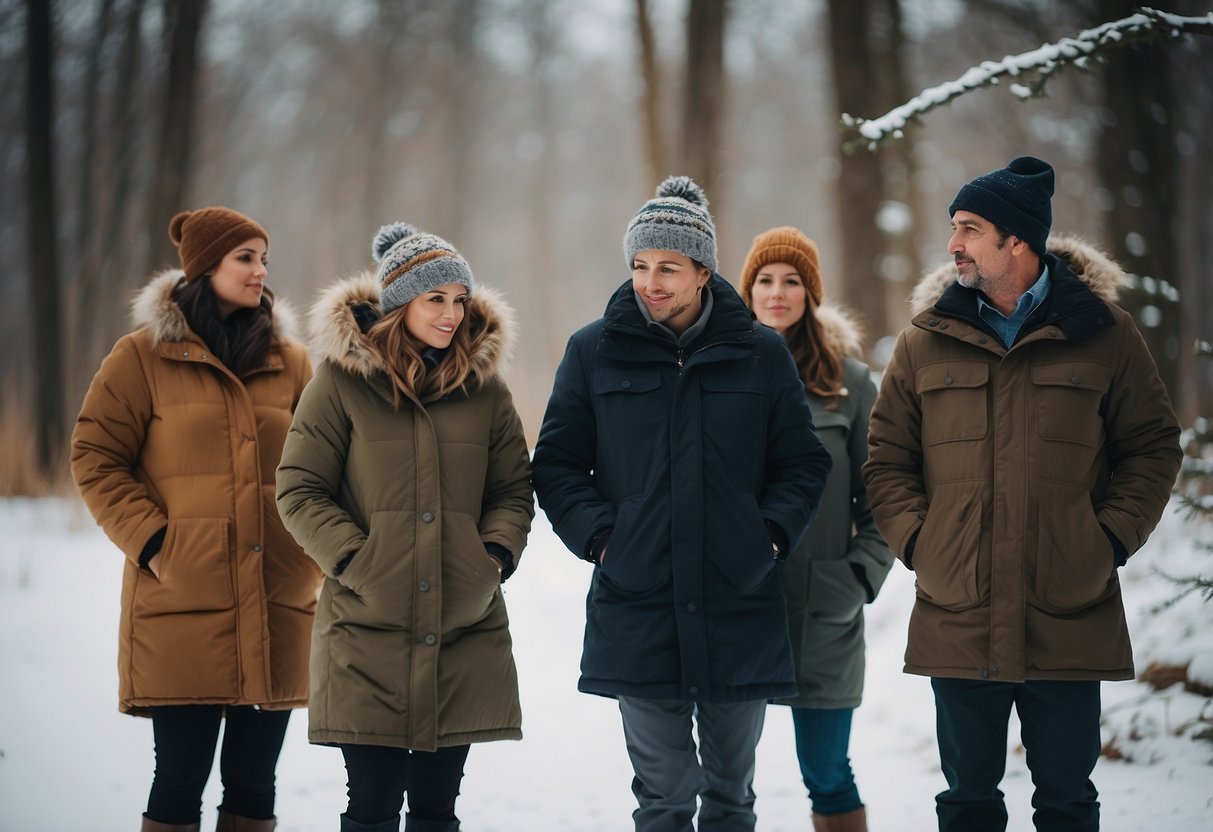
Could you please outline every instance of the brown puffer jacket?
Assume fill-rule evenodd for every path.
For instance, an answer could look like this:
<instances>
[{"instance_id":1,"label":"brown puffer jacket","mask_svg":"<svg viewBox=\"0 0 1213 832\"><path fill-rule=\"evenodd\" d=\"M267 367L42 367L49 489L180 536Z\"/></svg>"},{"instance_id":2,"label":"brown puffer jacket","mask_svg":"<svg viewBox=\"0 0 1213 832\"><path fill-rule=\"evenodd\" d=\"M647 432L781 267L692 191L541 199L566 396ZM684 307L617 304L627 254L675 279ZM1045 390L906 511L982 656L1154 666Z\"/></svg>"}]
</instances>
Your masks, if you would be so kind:
<instances>
[{"instance_id":1,"label":"brown puffer jacket","mask_svg":"<svg viewBox=\"0 0 1213 832\"><path fill-rule=\"evenodd\" d=\"M278 471L278 503L288 528L325 573L313 638L308 738L314 743L353 743L430 750L445 746L521 737L519 697L507 612L497 568L485 544L503 546L518 563L534 513L528 452L522 426L498 369L507 354L512 329L507 307L481 286L469 302L463 324L473 332L473 364L467 388L432 403L410 399L397 410L379 352L360 330L353 311L356 306L378 309L379 285L372 273L336 283L312 309L311 326L316 353L323 359L295 414Z\"/></svg>"},{"instance_id":2,"label":"brown puffer jacket","mask_svg":"<svg viewBox=\"0 0 1213 832\"><path fill-rule=\"evenodd\" d=\"M1141 548L1163 512L1181 461L1178 425L1153 360L1130 315L1114 304L1125 274L1109 259L1080 241L1056 237L1048 242L1051 291L1009 350L977 319L975 293L956 284L951 264L925 277L911 298L915 318L898 340L870 420L870 457L863 470L877 524L893 550L917 575L917 597L909 628L905 671L929 676L1017 681L1028 679L1091 680L1133 678L1133 662L1115 562Z\"/></svg>"},{"instance_id":3,"label":"brown puffer jacket","mask_svg":"<svg viewBox=\"0 0 1213 832\"><path fill-rule=\"evenodd\" d=\"M274 501L274 474L292 412L312 372L305 350L287 334L293 319L283 302L275 303L275 342L264 365L236 378L190 328L171 294L183 274L177 270L157 274L137 296L132 313L138 329L120 339L94 376L72 435L71 466L76 484L99 525L126 556L119 641L120 710L145 716L147 706L190 704L258 705L272 710L306 705L308 643L320 574L283 528ZM138 562L146 542L164 528L159 580Z\"/></svg>"}]
</instances>

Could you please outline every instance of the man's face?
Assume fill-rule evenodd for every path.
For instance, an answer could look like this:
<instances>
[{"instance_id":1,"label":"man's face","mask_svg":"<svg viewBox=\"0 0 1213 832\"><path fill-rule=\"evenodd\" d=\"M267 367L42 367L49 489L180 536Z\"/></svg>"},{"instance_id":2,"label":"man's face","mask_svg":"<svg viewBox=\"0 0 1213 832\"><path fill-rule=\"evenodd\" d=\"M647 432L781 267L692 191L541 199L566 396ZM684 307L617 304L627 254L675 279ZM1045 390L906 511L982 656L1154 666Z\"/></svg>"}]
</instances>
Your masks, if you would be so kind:
<instances>
[{"instance_id":1,"label":"man's face","mask_svg":"<svg viewBox=\"0 0 1213 832\"><path fill-rule=\"evenodd\" d=\"M963 286L981 291L989 296L1008 286L1012 270L1012 258L1007 236L1002 236L994 225L980 216L960 209L952 218L952 234L949 240L948 251L953 257L957 270L957 281Z\"/></svg>"},{"instance_id":2,"label":"man's face","mask_svg":"<svg viewBox=\"0 0 1213 832\"><path fill-rule=\"evenodd\" d=\"M701 308L700 291L710 276L708 269L698 269L690 258L673 251L648 249L637 253L633 259L632 268L633 288L645 305L653 321L663 323L675 332L680 333L696 320Z\"/></svg>"}]
</instances>

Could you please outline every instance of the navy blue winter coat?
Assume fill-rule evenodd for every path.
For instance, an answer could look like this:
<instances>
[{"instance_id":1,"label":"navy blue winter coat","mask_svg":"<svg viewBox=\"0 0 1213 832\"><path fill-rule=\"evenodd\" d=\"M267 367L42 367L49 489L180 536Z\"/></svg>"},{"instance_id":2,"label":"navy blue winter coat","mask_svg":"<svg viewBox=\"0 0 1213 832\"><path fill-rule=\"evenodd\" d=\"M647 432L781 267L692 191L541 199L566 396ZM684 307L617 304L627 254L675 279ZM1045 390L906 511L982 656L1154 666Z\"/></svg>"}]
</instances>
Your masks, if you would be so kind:
<instances>
[{"instance_id":1,"label":"navy blue winter coat","mask_svg":"<svg viewBox=\"0 0 1213 832\"><path fill-rule=\"evenodd\" d=\"M771 523L795 545L815 513L832 460L815 434L800 379L782 337L755 323L734 289L717 274L708 281L714 304L704 332L684 348L646 326L629 280L612 295L603 318L573 333L558 371L533 459L533 480L539 502L568 549L587 559L595 535L610 532L607 556L594 571L588 598L580 691L654 699L741 702L796 694L784 599L773 557Z\"/></svg>"}]
</instances>

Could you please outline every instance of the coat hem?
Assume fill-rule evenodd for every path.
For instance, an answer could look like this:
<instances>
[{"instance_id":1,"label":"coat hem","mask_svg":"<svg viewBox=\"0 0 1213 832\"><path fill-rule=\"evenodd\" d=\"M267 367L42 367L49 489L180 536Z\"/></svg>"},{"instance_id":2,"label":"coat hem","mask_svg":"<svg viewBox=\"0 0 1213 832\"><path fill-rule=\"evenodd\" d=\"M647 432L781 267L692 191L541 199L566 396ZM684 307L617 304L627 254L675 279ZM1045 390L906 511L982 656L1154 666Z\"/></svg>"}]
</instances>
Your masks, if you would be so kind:
<instances>
[{"instance_id":1,"label":"coat hem","mask_svg":"<svg viewBox=\"0 0 1213 832\"><path fill-rule=\"evenodd\" d=\"M578 691L615 699L621 696L664 701L698 701L725 704L747 702L793 696L797 692L794 684L771 684L724 688L712 685L707 691L689 697L683 687L667 684L648 685L590 679L583 677L578 682Z\"/></svg>"},{"instance_id":2,"label":"coat hem","mask_svg":"<svg viewBox=\"0 0 1213 832\"><path fill-rule=\"evenodd\" d=\"M480 731L462 732L440 736L434 744L425 744L419 743L403 735L388 735L359 732L324 730L309 730L308 739L311 744L329 746L335 746L344 744L392 747L423 751L430 751L439 748L494 741L511 740L521 740L523 735L520 728L515 727Z\"/></svg>"},{"instance_id":3,"label":"coat hem","mask_svg":"<svg viewBox=\"0 0 1213 832\"><path fill-rule=\"evenodd\" d=\"M1004 674L997 677L983 677L982 672L971 668L929 668L906 663L903 669L904 673L935 678L950 678L1013 683L1028 681L1123 681L1135 679L1135 674L1132 668L1105 669L1031 670L1019 676L1011 676Z\"/></svg>"},{"instance_id":4,"label":"coat hem","mask_svg":"<svg viewBox=\"0 0 1213 832\"><path fill-rule=\"evenodd\" d=\"M209 697L184 696L159 698L145 697L131 698L120 702L118 711L127 715L150 718L152 709L158 707L192 705L217 705L237 707L256 707L269 711L304 709L308 704L306 698L283 700L268 702L258 702L229 697Z\"/></svg>"}]
</instances>

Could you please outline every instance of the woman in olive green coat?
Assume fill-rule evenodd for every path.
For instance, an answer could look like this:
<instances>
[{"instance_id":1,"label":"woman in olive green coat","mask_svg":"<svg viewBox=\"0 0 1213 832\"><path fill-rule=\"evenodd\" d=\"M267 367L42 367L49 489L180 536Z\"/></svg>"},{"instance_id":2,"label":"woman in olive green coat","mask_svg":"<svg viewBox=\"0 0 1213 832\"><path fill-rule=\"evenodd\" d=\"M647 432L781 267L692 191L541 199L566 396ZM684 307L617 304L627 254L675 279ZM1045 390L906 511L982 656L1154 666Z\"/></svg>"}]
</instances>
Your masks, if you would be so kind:
<instances>
[{"instance_id":1,"label":"woman in olive green coat","mask_svg":"<svg viewBox=\"0 0 1213 832\"><path fill-rule=\"evenodd\" d=\"M741 272L740 293L759 321L784 334L802 377L817 434L834 459L817 516L782 568L799 696L778 702L791 706L800 768L812 802L814 830L862 832L867 821L847 756L852 714L862 696L865 655L863 606L874 599L893 564L893 556L875 527L860 469L867 456L868 416L877 394L867 366L851 356L859 352L859 330L842 310L825 304L816 244L794 227L769 229L756 237Z\"/></svg>"},{"instance_id":2,"label":"woman in olive green coat","mask_svg":"<svg viewBox=\"0 0 1213 832\"><path fill-rule=\"evenodd\" d=\"M342 830L396 831L405 793L410 801L406 830L456 830L454 805L470 743L521 738L517 681L500 582L513 573L534 514L527 444L509 392L498 373L510 345L509 308L475 283L466 261L445 241L400 222L381 229L373 244L378 270L335 284L312 310L313 346L322 363L299 403L278 470L278 504L287 528L325 573L313 635L309 708L311 742L341 746L349 779L349 805L342 817Z\"/></svg>"}]
</instances>

